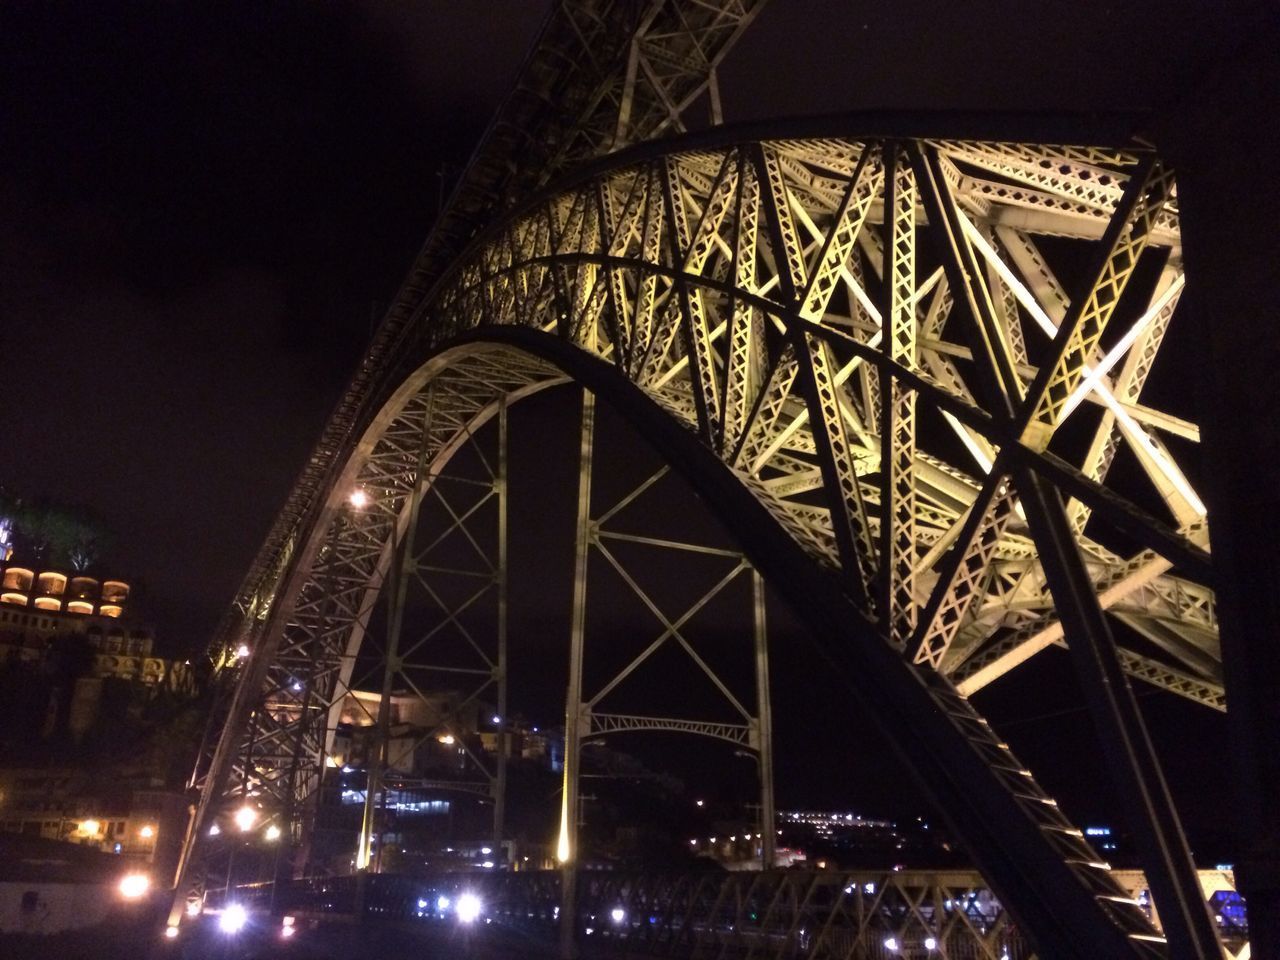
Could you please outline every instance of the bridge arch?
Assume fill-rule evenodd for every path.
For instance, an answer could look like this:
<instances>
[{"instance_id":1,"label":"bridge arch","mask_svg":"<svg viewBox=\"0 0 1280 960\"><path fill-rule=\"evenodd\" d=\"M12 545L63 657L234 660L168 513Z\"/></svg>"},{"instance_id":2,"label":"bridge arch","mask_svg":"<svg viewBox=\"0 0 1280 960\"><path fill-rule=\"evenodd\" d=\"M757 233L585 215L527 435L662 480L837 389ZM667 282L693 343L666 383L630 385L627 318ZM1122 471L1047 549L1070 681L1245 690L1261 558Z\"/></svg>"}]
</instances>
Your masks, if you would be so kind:
<instances>
[{"instance_id":1,"label":"bridge arch","mask_svg":"<svg viewBox=\"0 0 1280 960\"><path fill-rule=\"evenodd\" d=\"M1171 618L1205 642L1213 595L1190 578L1208 571L1203 506L1156 430L1190 440L1195 425L1136 403L1182 287L1170 172L1142 149L1034 147L1007 143L833 138L722 144L619 160L539 197L477 239L425 304L429 319L401 358L429 357L394 388L345 455L308 524L298 526L246 609L255 634L201 808L214 801L238 756L254 756L264 786L298 760L281 746L292 736L314 738L321 711L279 697L288 649L340 684L383 581L419 466L441 463L504 402L570 379L612 404L705 497L760 570L806 619L824 650L901 751L987 875L1027 926L1064 950L1076 930L1105 916L1125 952L1148 931L1073 828L947 678L966 684L1062 638L1070 612L1053 612L1057 586L1073 582L1148 602L1123 611L1187 657L1170 666L1120 650L1120 665L1220 706L1212 644L1150 628L1147 619L1170 621L1171 592L1190 598ZM1105 487L1107 467L1121 441L1133 448L1170 521ZM1096 248L1079 294L1069 298L1035 241L1046 236ZM1101 419L1079 465L1053 445L1060 426L1086 402L1095 402ZM1127 558L1084 535L1091 513L1143 547ZM1121 298L1147 248L1161 258L1140 305ZM244 722L257 710L256 755L243 749ZM341 647L333 644L338 617L349 618ZM371 497L358 512L348 506L356 489ZM1054 859L1027 858L1027 850L1054 851ZM1087 608L1072 623L1097 625ZM1049 344L1031 344L1035 324Z\"/></svg>"}]
</instances>

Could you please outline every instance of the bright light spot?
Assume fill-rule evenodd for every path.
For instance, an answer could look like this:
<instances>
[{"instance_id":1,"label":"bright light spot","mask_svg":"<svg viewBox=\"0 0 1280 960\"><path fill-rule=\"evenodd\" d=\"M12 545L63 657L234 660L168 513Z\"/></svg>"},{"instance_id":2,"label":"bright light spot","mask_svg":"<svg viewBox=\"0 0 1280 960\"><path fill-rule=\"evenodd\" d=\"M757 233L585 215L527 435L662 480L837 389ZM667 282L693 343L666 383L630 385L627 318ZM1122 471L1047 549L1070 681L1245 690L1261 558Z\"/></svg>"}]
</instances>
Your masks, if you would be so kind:
<instances>
[{"instance_id":1,"label":"bright light spot","mask_svg":"<svg viewBox=\"0 0 1280 960\"><path fill-rule=\"evenodd\" d=\"M295 918L292 916L283 916L282 919L282 925L285 927L290 927L294 926L295 922Z\"/></svg>"},{"instance_id":2,"label":"bright light spot","mask_svg":"<svg viewBox=\"0 0 1280 960\"><path fill-rule=\"evenodd\" d=\"M94 835L98 834L100 829L100 822L94 819L89 819L79 823L79 828L82 833Z\"/></svg>"},{"instance_id":3,"label":"bright light spot","mask_svg":"<svg viewBox=\"0 0 1280 960\"><path fill-rule=\"evenodd\" d=\"M177 937L179 932L177 926L167 926L165 933L166 938L173 939Z\"/></svg>"},{"instance_id":4,"label":"bright light spot","mask_svg":"<svg viewBox=\"0 0 1280 960\"><path fill-rule=\"evenodd\" d=\"M491 869L495 866L493 861L484 861L481 866L486 869Z\"/></svg>"},{"instance_id":5,"label":"bright light spot","mask_svg":"<svg viewBox=\"0 0 1280 960\"><path fill-rule=\"evenodd\" d=\"M369 499L368 495L362 489L357 489L350 494L349 501L352 506L357 509L362 509L368 505Z\"/></svg>"},{"instance_id":6,"label":"bright light spot","mask_svg":"<svg viewBox=\"0 0 1280 960\"><path fill-rule=\"evenodd\" d=\"M247 644L240 644L235 653L235 656L242 659L248 657L250 653L250 649Z\"/></svg>"},{"instance_id":7,"label":"bright light spot","mask_svg":"<svg viewBox=\"0 0 1280 960\"><path fill-rule=\"evenodd\" d=\"M134 900L143 897L149 889L150 881L147 875L139 873L135 873L124 876L118 886L121 896L129 900Z\"/></svg>"},{"instance_id":8,"label":"bright light spot","mask_svg":"<svg viewBox=\"0 0 1280 960\"><path fill-rule=\"evenodd\" d=\"M611 910L610 916L614 924L620 924L624 922L626 916L625 911L622 907L616 907Z\"/></svg>"},{"instance_id":9,"label":"bright light spot","mask_svg":"<svg viewBox=\"0 0 1280 960\"><path fill-rule=\"evenodd\" d=\"M459 920L464 923L472 923L479 917L482 907L481 901L474 894L466 893L459 897L456 909L456 913Z\"/></svg>"},{"instance_id":10,"label":"bright light spot","mask_svg":"<svg viewBox=\"0 0 1280 960\"><path fill-rule=\"evenodd\" d=\"M295 692L300 692L302 689L302 684L299 682L294 682L292 685L292 690Z\"/></svg>"},{"instance_id":11,"label":"bright light spot","mask_svg":"<svg viewBox=\"0 0 1280 960\"><path fill-rule=\"evenodd\" d=\"M594 928L587 926L585 930L586 935L592 935L594 932Z\"/></svg>"},{"instance_id":12,"label":"bright light spot","mask_svg":"<svg viewBox=\"0 0 1280 960\"><path fill-rule=\"evenodd\" d=\"M225 908L219 919L219 927L225 933L235 935L246 925L248 919L247 912L241 904L231 904Z\"/></svg>"},{"instance_id":13,"label":"bright light spot","mask_svg":"<svg viewBox=\"0 0 1280 960\"><path fill-rule=\"evenodd\" d=\"M155 830L151 825L146 825L141 828L139 832L140 837L147 839L153 838L155 834Z\"/></svg>"},{"instance_id":14,"label":"bright light spot","mask_svg":"<svg viewBox=\"0 0 1280 960\"><path fill-rule=\"evenodd\" d=\"M487 855L492 853L492 849L487 846L481 848L481 853Z\"/></svg>"},{"instance_id":15,"label":"bright light spot","mask_svg":"<svg viewBox=\"0 0 1280 960\"><path fill-rule=\"evenodd\" d=\"M691 846L696 846L697 842L696 838L689 840Z\"/></svg>"},{"instance_id":16,"label":"bright light spot","mask_svg":"<svg viewBox=\"0 0 1280 960\"><path fill-rule=\"evenodd\" d=\"M187 902L186 907L186 912L188 916L194 917L199 915L201 911L201 903L197 900L192 900Z\"/></svg>"},{"instance_id":17,"label":"bright light spot","mask_svg":"<svg viewBox=\"0 0 1280 960\"><path fill-rule=\"evenodd\" d=\"M932 951L937 948L937 939L931 936L924 939L924 945L927 950Z\"/></svg>"},{"instance_id":18,"label":"bright light spot","mask_svg":"<svg viewBox=\"0 0 1280 960\"><path fill-rule=\"evenodd\" d=\"M695 805L700 808L704 806L704 801L701 799L699 799L695 801Z\"/></svg>"},{"instance_id":19,"label":"bright light spot","mask_svg":"<svg viewBox=\"0 0 1280 960\"><path fill-rule=\"evenodd\" d=\"M898 949L898 941L893 937L889 937L884 942L884 947L891 952L896 952Z\"/></svg>"},{"instance_id":20,"label":"bright light spot","mask_svg":"<svg viewBox=\"0 0 1280 960\"><path fill-rule=\"evenodd\" d=\"M453 745L455 742L455 737L451 734L446 734L437 738L438 742L445 745Z\"/></svg>"},{"instance_id":21,"label":"bright light spot","mask_svg":"<svg viewBox=\"0 0 1280 960\"><path fill-rule=\"evenodd\" d=\"M268 841L274 841L279 839L281 835L281 830L279 826L275 825L270 825L265 832L265 839Z\"/></svg>"},{"instance_id":22,"label":"bright light spot","mask_svg":"<svg viewBox=\"0 0 1280 960\"><path fill-rule=\"evenodd\" d=\"M241 832L247 832L251 830L258 817L258 812L251 807L245 806L236 811L233 819L237 826Z\"/></svg>"},{"instance_id":23,"label":"bright light spot","mask_svg":"<svg viewBox=\"0 0 1280 960\"><path fill-rule=\"evenodd\" d=\"M290 938L295 934L296 928L291 925L286 925L281 928L281 934L282 938Z\"/></svg>"},{"instance_id":24,"label":"bright light spot","mask_svg":"<svg viewBox=\"0 0 1280 960\"><path fill-rule=\"evenodd\" d=\"M868 882L864 884L863 889L864 893L868 895L874 895L876 887L874 882Z\"/></svg>"},{"instance_id":25,"label":"bright light spot","mask_svg":"<svg viewBox=\"0 0 1280 960\"><path fill-rule=\"evenodd\" d=\"M325 766L329 768L336 768L339 766L339 762L337 758L331 755L325 757Z\"/></svg>"},{"instance_id":26,"label":"bright light spot","mask_svg":"<svg viewBox=\"0 0 1280 960\"><path fill-rule=\"evenodd\" d=\"M494 715L491 719L493 724L499 724L501 721L501 717L498 715Z\"/></svg>"},{"instance_id":27,"label":"bright light spot","mask_svg":"<svg viewBox=\"0 0 1280 960\"><path fill-rule=\"evenodd\" d=\"M451 904L451 901L449 897L445 895L440 895L437 900L436 905L437 910L442 913L448 910ZM425 906L424 902L420 900L420 906Z\"/></svg>"},{"instance_id":28,"label":"bright light spot","mask_svg":"<svg viewBox=\"0 0 1280 960\"><path fill-rule=\"evenodd\" d=\"M717 842L717 838L713 836L709 838L709 842L713 844Z\"/></svg>"},{"instance_id":29,"label":"bright light spot","mask_svg":"<svg viewBox=\"0 0 1280 960\"><path fill-rule=\"evenodd\" d=\"M210 836L216 836L220 834L220 829L217 824L213 824L210 828L208 832Z\"/></svg>"}]
</instances>

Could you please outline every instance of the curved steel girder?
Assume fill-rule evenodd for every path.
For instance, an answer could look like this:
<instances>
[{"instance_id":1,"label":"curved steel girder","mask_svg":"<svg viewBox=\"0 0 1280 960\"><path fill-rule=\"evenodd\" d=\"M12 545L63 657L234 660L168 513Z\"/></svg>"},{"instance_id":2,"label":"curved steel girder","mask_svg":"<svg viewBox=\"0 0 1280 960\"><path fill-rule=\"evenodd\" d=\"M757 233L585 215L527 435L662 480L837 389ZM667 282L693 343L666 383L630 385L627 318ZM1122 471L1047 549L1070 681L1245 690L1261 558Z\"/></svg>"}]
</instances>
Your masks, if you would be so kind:
<instances>
[{"instance_id":1,"label":"curved steel girder","mask_svg":"<svg viewBox=\"0 0 1280 960\"><path fill-rule=\"evenodd\" d=\"M777 521L757 496L688 429L610 365L556 336L518 328L491 328L459 338L422 368L434 373L477 353L494 353L495 346L512 348L550 364L615 407L702 496L770 582L807 620L821 651L880 725L981 869L1046 956L1157 956L1157 939L1140 912L1110 880L1107 869L986 724L940 676L911 667L885 641L849 597L836 572L820 564ZM268 627L237 692L251 700L280 644ZM330 493L328 511L336 511L366 461L355 455ZM280 631L302 587L297 576L272 613ZM245 724L228 726L222 747L228 759L242 751ZM396 403L389 403L381 423L362 445L367 457L375 452L374 437L397 418ZM318 524L298 558L315 557L325 543L326 529ZM212 772L203 800L208 804L219 793L226 770ZM431 379L423 375L397 393L402 398ZM562 379L555 370L542 366L546 384ZM455 426L467 430L475 415ZM202 836L203 810L194 836ZM496 402L497 390L480 407Z\"/></svg>"}]
</instances>

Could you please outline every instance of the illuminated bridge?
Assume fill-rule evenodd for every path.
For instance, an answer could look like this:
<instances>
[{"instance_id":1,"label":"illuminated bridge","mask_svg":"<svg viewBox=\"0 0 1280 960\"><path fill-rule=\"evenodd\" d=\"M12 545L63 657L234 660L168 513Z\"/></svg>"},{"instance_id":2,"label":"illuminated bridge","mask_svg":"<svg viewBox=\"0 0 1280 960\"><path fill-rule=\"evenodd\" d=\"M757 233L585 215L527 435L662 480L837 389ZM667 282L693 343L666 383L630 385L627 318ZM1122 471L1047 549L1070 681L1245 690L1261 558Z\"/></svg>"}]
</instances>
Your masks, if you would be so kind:
<instances>
[{"instance_id":1,"label":"illuminated bridge","mask_svg":"<svg viewBox=\"0 0 1280 960\"><path fill-rule=\"evenodd\" d=\"M1219 957L1247 952L1241 929L1206 906L1229 879L1198 875L1132 688L1149 683L1227 715L1239 755L1239 814L1260 839L1257 860L1241 873L1257 953L1274 922L1276 873L1260 792L1273 775L1259 737L1274 668L1259 646L1259 586L1241 570L1276 569L1252 505L1269 496L1233 479L1249 465L1232 402L1243 376L1212 381L1203 418L1179 417L1143 394L1170 324L1202 324L1206 363L1224 363L1231 321L1247 343L1253 316L1238 234L1218 205L1248 195L1216 147L1167 126L1137 140L1127 119L875 114L723 126L716 67L758 11L754 0L628 3L565 0L554 11L297 481L214 643L222 692L193 784L199 790L168 933L181 940L188 915L233 907L206 877L236 878L224 822L236 809L284 830L277 884L239 890L240 904L304 921L353 914L428 927L447 923L473 882L489 927L557 950L679 956ZM558 869L418 880L378 873L378 794L397 783L388 704L393 691L425 691L437 651L403 625L414 596L431 598L452 626L477 604L496 610L491 634L465 636L478 660L463 672L507 711L507 585L522 574L506 561L508 409L536 392L570 383L582 392L580 455L562 471L578 494L573 609ZM759 758L765 866L774 856L765 582L803 618L824 656L896 746L979 874L776 872L670 877L576 871L582 742L606 731L667 730L724 739ZM731 723L608 709L608 695L646 654L597 691L583 686L589 571L605 561L627 576L617 543L715 553L739 585L755 680L754 700L719 686L739 718ZM1146 876L1114 872L967 698L1050 647L1066 647ZM732 550L620 530L616 514L653 493L646 482L616 503L596 496L598 404L624 420L692 487L736 541ZM338 716L349 690L382 690L370 719L378 735L351 877L317 877L308 862L318 801L335 766ZM461 454L483 461L482 496L446 525L474 546L473 569L434 561L422 513L447 493ZM682 632L699 610L660 611L663 635L720 684ZM1202 442L1230 470L1201 491L1187 469ZM501 749L485 783L501 840L507 775ZM452 594L442 584L467 574L476 589ZM1261 212L1239 202L1230 215L1263 223ZM448 736L447 718L424 735Z\"/></svg>"}]
</instances>

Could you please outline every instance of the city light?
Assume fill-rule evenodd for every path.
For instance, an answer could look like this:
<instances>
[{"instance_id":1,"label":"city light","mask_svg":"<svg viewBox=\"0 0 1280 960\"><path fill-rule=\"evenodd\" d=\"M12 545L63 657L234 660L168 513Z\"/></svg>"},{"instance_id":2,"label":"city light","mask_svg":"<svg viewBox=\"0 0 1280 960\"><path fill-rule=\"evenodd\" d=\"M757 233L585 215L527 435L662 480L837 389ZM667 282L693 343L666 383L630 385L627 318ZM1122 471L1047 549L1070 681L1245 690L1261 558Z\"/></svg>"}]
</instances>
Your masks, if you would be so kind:
<instances>
[{"instance_id":1,"label":"city light","mask_svg":"<svg viewBox=\"0 0 1280 960\"><path fill-rule=\"evenodd\" d=\"M292 937L296 931L294 916L283 916L282 921L281 936L286 939Z\"/></svg>"},{"instance_id":2,"label":"city light","mask_svg":"<svg viewBox=\"0 0 1280 960\"><path fill-rule=\"evenodd\" d=\"M167 926L165 933L166 938L173 939L177 937L179 931L177 926Z\"/></svg>"},{"instance_id":3,"label":"city light","mask_svg":"<svg viewBox=\"0 0 1280 960\"><path fill-rule=\"evenodd\" d=\"M238 647L235 653L236 658L242 659L248 657L250 653L250 649L247 644L242 643Z\"/></svg>"},{"instance_id":4,"label":"city light","mask_svg":"<svg viewBox=\"0 0 1280 960\"><path fill-rule=\"evenodd\" d=\"M488 855L492 853L492 849L487 846L481 848L481 854Z\"/></svg>"},{"instance_id":5,"label":"city light","mask_svg":"<svg viewBox=\"0 0 1280 960\"><path fill-rule=\"evenodd\" d=\"M241 832L247 832L251 830L258 817L258 812L251 807L245 806L236 811L234 815L234 821Z\"/></svg>"},{"instance_id":6,"label":"city light","mask_svg":"<svg viewBox=\"0 0 1280 960\"><path fill-rule=\"evenodd\" d=\"M464 923L472 923L480 916L482 905L478 897L470 893L465 893L459 897L456 909L456 913L459 920Z\"/></svg>"},{"instance_id":7,"label":"city light","mask_svg":"<svg viewBox=\"0 0 1280 960\"><path fill-rule=\"evenodd\" d=\"M140 828L139 835L144 839L150 839L154 837L155 833L154 827L147 825Z\"/></svg>"},{"instance_id":8,"label":"city light","mask_svg":"<svg viewBox=\"0 0 1280 960\"><path fill-rule=\"evenodd\" d=\"M898 949L898 941L893 937L885 938L884 945L885 949L891 952L896 952Z\"/></svg>"},{"instance_id":9,"label":"city light","mask_svg":"<svg viewBox=\"0 0 1280 960\"><path fill-rule=\"evenodd\" d=\"M264 836L267 841L275 841L279 839L281 835L281 828L278 826L273 824L266 829Z\"/></svg>"},{"instance_id":10,"label":"city light","mask_svg":"<svg viewBox=\"0 0 1280 960\"><path fill-rule=\"evenodd\" d=\"M150 883L149 877L145 874L137 873L132 873L123 877L117 887L123 899L134 900L141 898L148 892Z\"/></svg>"},{"instance_id":11,"label":"city light","mask_svg":"<svg viewBox=\"0 0 1280 960\"><path fill-rule=\"evenodd\" d=\"M704 800L699 799L695 801L695 805L701 809L704 805Z\"/></svg>"},{"instance_id":12,"label":"city light","mask_svg":"<svg viewBox=\"0 0 1280 960\"><path fill-rule=\"evenodd\" d=\"M232 935L239 933L246 924L248 919L247 912L241 904L231 904L224 909L219 919L219 927L225 933Z\"/></svg>"},{"instance_id":13,"label":"city light","mask_svg":"<svg viewBox=\"0 0 1280 960\"><path fill-rule=\"evenodd\" d=\"M497 724L501 723L501 716L494 714L491 719L493 724Z\"/></svg>"},{"instance_id":14,"label":"city light","mask_svg":"<svg viewBox=\"0 0 1280 960\"><path fill-rule=\"evenodd\" d=\"M440 895L437 900L436 905L438 911L442 913L448 910L451 905L451 901L449 897L445 895ZM420 905L425 906L425 902L420 901Z\"/></svg>"},{"instance_id":15,"label":"city light","mask_svg":"<svg viewBox=\"0 0 1280 960\"><path fill-rule=\"evenodd\" d=\"M493 861L487 860L482 863L482 867L486 869L492 869L495 865Z\"/></svg>"},{"instance_id":16,"label":"city light","mask_svg":"<svg viewBox=\"0 0 1280 960\"><path fill-rule=\"evenodd\" d=\"M94 819L88 819L79 823L79 831L86 834L94 835L98 834L100 829L100 822Z\"/></svg>"},{"instance_id":17,"label":"city light","mask_svg":"<svg viewBox=\"0 0 1280 960\"><path fill-rule=\"evenodd\" d=\"M357 489L350 494L349 499L350 504L357 510L362 509L368 505L369 499L367 494L361 489Z\"/></svg>"},{"instance_id":18,"label":"city light","mask_svg":"<svg viewBox=\"0 0 1280 960\"><path fill-rule=\"evenodd\" d=\"M217 824L213 824L210 828L208 832L209 836L218 836L221 832L219 827Z\"/></svg>"},{"instance_id":19,"label":"city light","mask_svg":"<svg viewBox=\"0 0 1280 960\"><path fill-rule=\"evenodd\" d=\"M937 949L937 939L931 936L924 939L924 945L927 950L932 951Z\"/></svg>"},{"instance_id":20,"label":"city light","mask_svg":"<svg viewBox=\"0 0 1280 960\"><path fill-rule=\"evenodd\" d=\"M625 911L622 907L614 907L611 911L610 915L614 924L622 924L624 921L626 916Z\"/></svg>"},{"instance_id":21,"label":"city light","mask_svg":"<svg viewBox=\"0 0 1280 960\"><path fill-rule=\"evenodd\" d=\"M194 917L199 915L201 911L201 902L197 900L189 900L186 905L186 912L188 916Z\"/></svg>"},{"instance_id":22,"label":"city light","mask_svg":"<svg viewBox=\"0 0 1280 960\"><path fill-rule=\"evenodd\" d=\"M437 738L438 742L445 745L453 745L455 742L455 737L451 734L446 734Z\"/></svg>"}]
</instances>

